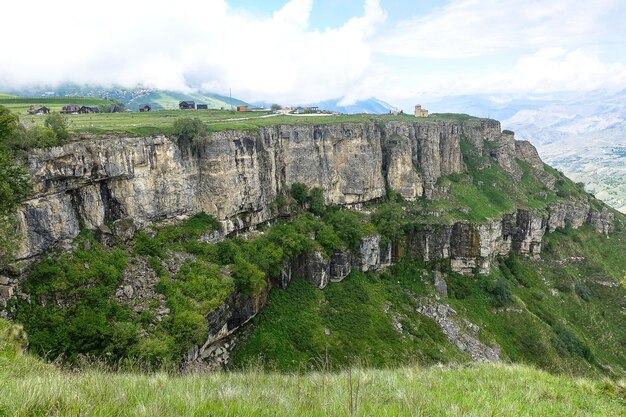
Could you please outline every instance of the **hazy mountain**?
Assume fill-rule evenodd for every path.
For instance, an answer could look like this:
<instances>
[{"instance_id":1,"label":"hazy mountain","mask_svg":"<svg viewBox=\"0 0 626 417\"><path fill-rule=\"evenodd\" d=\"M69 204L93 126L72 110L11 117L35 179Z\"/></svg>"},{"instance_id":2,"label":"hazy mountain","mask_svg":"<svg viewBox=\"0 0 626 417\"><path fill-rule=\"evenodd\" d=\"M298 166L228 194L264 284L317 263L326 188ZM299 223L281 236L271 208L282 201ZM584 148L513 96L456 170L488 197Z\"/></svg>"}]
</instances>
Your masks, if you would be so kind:
<instances>
[{"instance_id":1,"label":"hazy mountain","mask_svg":"<svg viewBox=\"0 0 626 417\"><path fill-rule=\"evenodd\" d=\"M117 100L123 103L132 110L137 110L142 104L149 104L155 109L171 109L178 108L179 101L186 100L192 100L198 103L206 104L211 108L228 108L239 105L247 105L247 103L241 100L213 93L185 93L156 90L139 86L134 88L114 87L108 87L92 85L81 85L70 83L66 83L55 87L41 86L20 89L6 92L16 95L26 97L34 97L47 96L51 97L76 96L97 97Z\"/></svg>"},{"instance_id":2,"label":"hazy mountain","mask_svg":"<svg viewBox=\"0 0 626 417\"><path fill-rule=\"evenodd\" d=\"M321 109L338 112L346 114L364 113L371 114L382 114L389 113L389 111L393 109L393 106L381 100L380 100L373 97L365 100L359 100L349 105L344 105L340 104L342 99L336 99L323 101L307 105L312 106L316 106Z\"/></svg>"},{"instance_id":3,"label":"hazy mountain","mask_svg":"<svg viewBox=\"0 0 626 417\"><path fill-rule=\"evenodd\" d=\"M432 111L460 112L485 117L501 119L503 128L515 131L517 138L529 140L536 146L545 162L561 170L576 181L584 182L588 190L619 210L626 211L626 121L626 90L610 93L599 91L582 94L548 94L525 98L501 96L467 96L447 97L435 102L426 103L427 108Z\"/></svg>"},{"instance_id":4,"label":"hazy mountain","mask_svg":"<svg viewBox=\"0 0 626 417\"><path fill-rule=\"evenodd\" d=\"M395 107L383 101L373 97L365 100L359 100L349 105L343 105L339 103L344 99L340 98L310 103L301 103L293 105L283 103L283 105L311 107L319 107L321 110L337 112L347 114L355 114L359 113L374 114L386 114ZM256 105L261 107L270 108L273 103L262 101L253 103Z\"/></svg>"}]
</instances>

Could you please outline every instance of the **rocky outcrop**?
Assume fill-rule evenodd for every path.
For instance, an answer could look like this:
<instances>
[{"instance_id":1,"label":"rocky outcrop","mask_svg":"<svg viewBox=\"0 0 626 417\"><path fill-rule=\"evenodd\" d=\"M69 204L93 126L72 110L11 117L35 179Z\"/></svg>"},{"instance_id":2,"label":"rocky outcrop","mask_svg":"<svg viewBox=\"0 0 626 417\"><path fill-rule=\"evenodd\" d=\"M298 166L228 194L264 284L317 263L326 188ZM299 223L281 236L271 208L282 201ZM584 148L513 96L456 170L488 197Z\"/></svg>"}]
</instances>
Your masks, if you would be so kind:
<instances>
[{"instance_id":1,"label":"rocky outcrop","mask_svg":"<svg viewBox=\"0 0 626 417\"><path fill-rule=\"evenodd\" d=\"M589 214L587 218L587 223L591 225L595 229L600 232L607 236L611 230L613 226L614 219L614 215L606 207L602 207L601 211L594 210L590 210Z\"/></svg>"},{"instance_id":2,"label":"rocky outcrop","mask_svg":"<svg viewBox=\"0 0 626 417\"><path fill-rule=\"evenodd\" d=\"M295 270L296 275L302 276L318 288L323 289L328 283L330 279L330 261L324 258L321 252L317 251L303 255L296 261L294 270Z\"/></svg>"},{"instance_id":3,"label":"rocky outcrop","mask_svg":"<svg viewBox=\"0 0 626 417\"><path fill-rule=\"evenodd\" d=\"M288 270L306 279L318 288L322 289L330 282L339 282L349 275L353 268L364 272L378 270L391 264L391 245L385 245L381 248L380 239L380 235L376 234L375 235L365 236L361 239L359 254L353 254L340 250L335 251L329 258L325 258L321 252L317 251L303 255L294 261L293 266L287 267L283 264L283 271Z\"/></svg>"},{"instance_id":4,"label":"rocky outcrop","mask_svg":"<svg viewBox=\"0 0 626 417\"><path fill-rule=\"evenodd\" d=\"M245 324L257 315L266 302L269 288L267 286L257 294L249 295L236 291L232 292L226 301L205 317L208 325L208 337L203 345L192 348L185 356L183 366L188 369L200 368L205 369L221 369L228 361L229 348L233 348L231 337Z\"/></svg>"},{"instance_id":5,"label":"rocky outcrop","mask_svg":"<svg viewBox=\"0 0 626 417\"><path fill-rule=\"evenodd\" d=\"M495 343L491 347L486 345L477 338L480 328L476 325L466 320L459 319L456 311L446 304L441 304L431 300L424 299L416 310L419 313L432 319L437 323L448 340L461 351L467 354L474 361L486 361L495 362L500 360L500 348Z\"/></svg>"},{"instance_id":6,"label":"rocky outcrop","mask_svg":"<svg viewBox=\"0 0 626 417\"><path fill-rule=\"evenodd\" d=\"M544 234L566 226L578 228L585 224L590 224L600 232L608 234L613 221L612 213L605 208L601 212L591 208L588 201L571 201L550 205L547 213L538 210L518 209L513 213L505 214L499 219L482 223L458 222L451 224L434 224L416 225L413 231L407 234L406 241L394 242L394 252L399 254L406 245L408 256L419 257L427 261L450 259L452 271L466 274L480 273L488 275L494 258L499 255L506 255L511 251L536 259L541 253Z\"/></svg>"},{"instance_id":7,"label":"rocky outcrop","mask_svg":"<svg viewBox=\"0 0 626 417\"><path fill-rule=\"evenodd\" d=\"M412 200L424 193L429 196L437 179L441 176L464 171L460 146L462 128L459 123L449 122L431 122L426 121L413 123L401 122L389 122L384 125L384 133L383 150L387 183L395 190L408 200Z\"/></svg>"}]
</instances>

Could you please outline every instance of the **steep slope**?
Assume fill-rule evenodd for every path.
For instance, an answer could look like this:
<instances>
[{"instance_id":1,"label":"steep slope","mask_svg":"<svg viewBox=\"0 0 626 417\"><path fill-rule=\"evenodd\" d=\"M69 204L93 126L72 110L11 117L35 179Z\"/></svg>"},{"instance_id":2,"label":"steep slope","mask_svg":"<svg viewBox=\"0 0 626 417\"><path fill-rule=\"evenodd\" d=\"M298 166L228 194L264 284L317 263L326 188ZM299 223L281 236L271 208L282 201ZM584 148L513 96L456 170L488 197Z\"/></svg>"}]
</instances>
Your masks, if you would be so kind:
<instances>
[{"instance_id":1,"label":"steep slope","mask_svg":"<svg viewBox=\"0 0 626 417\"><path fill-rule=\"evenodd\" d=\"M551 370L622 375L626 363L621 345L624 341L623 290L615 285L626 266L619 254L625 247L623 218L542 162L530 143L516 141L510 131L501 132L498 121L449 115L432 121L390 117L373 123L271 126L252 131L213 132L204 142L193 145L163 137L113 138L76 142L63 147L31 152L27 163L34 182L32 195L17 213L22 240L17 255L22 261L1 276L4 310L27 325L35 351L74 358L85 353L118 359L133 358L158 364L167 361L213 367L246 363L262 353L268 364L294 370L322 356L341 367L358 358L376 366L421 361L509 360L531 362ZM265 306L269 292L269 304L254 326L244 326ZM285 221L261 232L253 230L280 219ZM53 248L73 251L46 258ZM245 233L245 239L223 239ZM23 264L39 259L29 270Z\"/></svg>"}]
</instances>

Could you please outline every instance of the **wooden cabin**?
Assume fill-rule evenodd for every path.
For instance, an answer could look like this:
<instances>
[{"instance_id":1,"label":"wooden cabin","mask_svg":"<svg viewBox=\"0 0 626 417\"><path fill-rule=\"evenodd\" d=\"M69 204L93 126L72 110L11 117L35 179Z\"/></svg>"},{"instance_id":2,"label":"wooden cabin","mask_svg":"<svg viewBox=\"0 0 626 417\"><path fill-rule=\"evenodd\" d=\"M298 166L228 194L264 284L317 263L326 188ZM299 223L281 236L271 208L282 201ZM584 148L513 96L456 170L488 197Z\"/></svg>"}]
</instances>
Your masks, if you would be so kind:
<instances>
[{"instance_id":1,"label":"wooden cabin","mask_svg":"<svg viewBox=\"0 0 626 417\"><path fill-rule=\"evenodd\" d=\"M65 114L79 113L81 107L75 104L68 104L70 105L63 106L62 111L61 109L60 113Z\"/></svg>"},{"instance_id":2,"label":"wooden cabin","mask_svg":"<svg viewBox=\"0 0 626 417\"><path fill-rule=\"evenodd\" d=\"M33 115L39 115L48 114L50 113L50 109L48 107L40 105L31 105L28 110L28 114Z\"/></svg>"},{"instance_id":3,"label":"wooden cabin","mask_svg":"<svg viewBox=\"0 0 626 417\"><path fill-rule=\"evenodd\" d=\"M99 113L99 108L95 106L81 106L78 112L81 114L88 114Z\"/></svg>"},{"instance_id":4,"label":"wooden cabin","mask_svg":"<svg viewBox=\"0 0 626 417\"><path fill-rule=\"evenodd\" d=\"M182 101L180 102L179 103L179 109L184 110L190 109L194 109L196 108L195 103L194 101Z\"/></svg>"}]
</instances>

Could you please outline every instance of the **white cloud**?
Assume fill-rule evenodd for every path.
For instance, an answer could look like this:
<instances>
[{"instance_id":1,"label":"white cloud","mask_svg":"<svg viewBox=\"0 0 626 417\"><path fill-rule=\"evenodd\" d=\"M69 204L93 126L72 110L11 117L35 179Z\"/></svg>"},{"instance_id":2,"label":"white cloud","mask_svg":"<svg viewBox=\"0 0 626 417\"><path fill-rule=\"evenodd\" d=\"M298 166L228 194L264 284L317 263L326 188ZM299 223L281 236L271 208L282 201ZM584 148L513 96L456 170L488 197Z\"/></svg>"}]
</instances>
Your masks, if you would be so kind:
<instances>
[{"instance_id":1,"label":"white cloud","mask_svg":"<svg viewBox=\"0 0 626 417\"><path fill-rule=\"evenodd\" d=\"M626 65L619 63L615 64L605 63L593 52L582 49L566 50L562 48L543 48L532 54L519 57L510 69L494 70L479 74L464 74L462 67L456 75L435 73L425 74L417 73L396 79L389 83L385 93L381 90L378 97L390 100L394 98L398 100L417 98L428 100L446 96L495 94L500 97L504 94L516 96L550 93L583 92L598 90L619 90L626 87Z\"/></svg>"},{"instance_id":2,"label":"white cloud","mask_svg":"<svg viewBox=\"0 0 626 417\"><path fill-rule=\"evenodd\" d=\"M37 1L11 2L4 6L3 23L0 27L0 37L14 41L4 43L0 65L0 88L71 81L81 83L134 85L140 83L162 89L186 90L192 87L225 93L231 87L234 95L251 100L262 99L286 102L311 101L347 95L367 77L371 66L371 49L368 43L370 37L386 17L377 0L366 0L363 15L349 20L340 28L321 31L308 29L308 22L313 0L292 0L268 18L243 14L229 8L225 0L192 0L182 3L161 0L143 1L110 0L103 3L89 3L73 0L59 2Z\"/></svg>"},{"instance_id":3,"label":"white cloud","mask_svg":"<svg viewBox=\"0 0 626 417\"><path fill-rule=\"evenodd\" d=\"M400 22L376 42L375 47L378 52L397 56L431 58L453 58L482 56L509 49L526 48L536 49L547 47L576 47L589 44L595 40L608 38L624 41L626 32L623 24L610 18L611 14L624 9L624 4L618 0L456 0L426 16L413 18Z\"/></svg>"}]
</instances>

